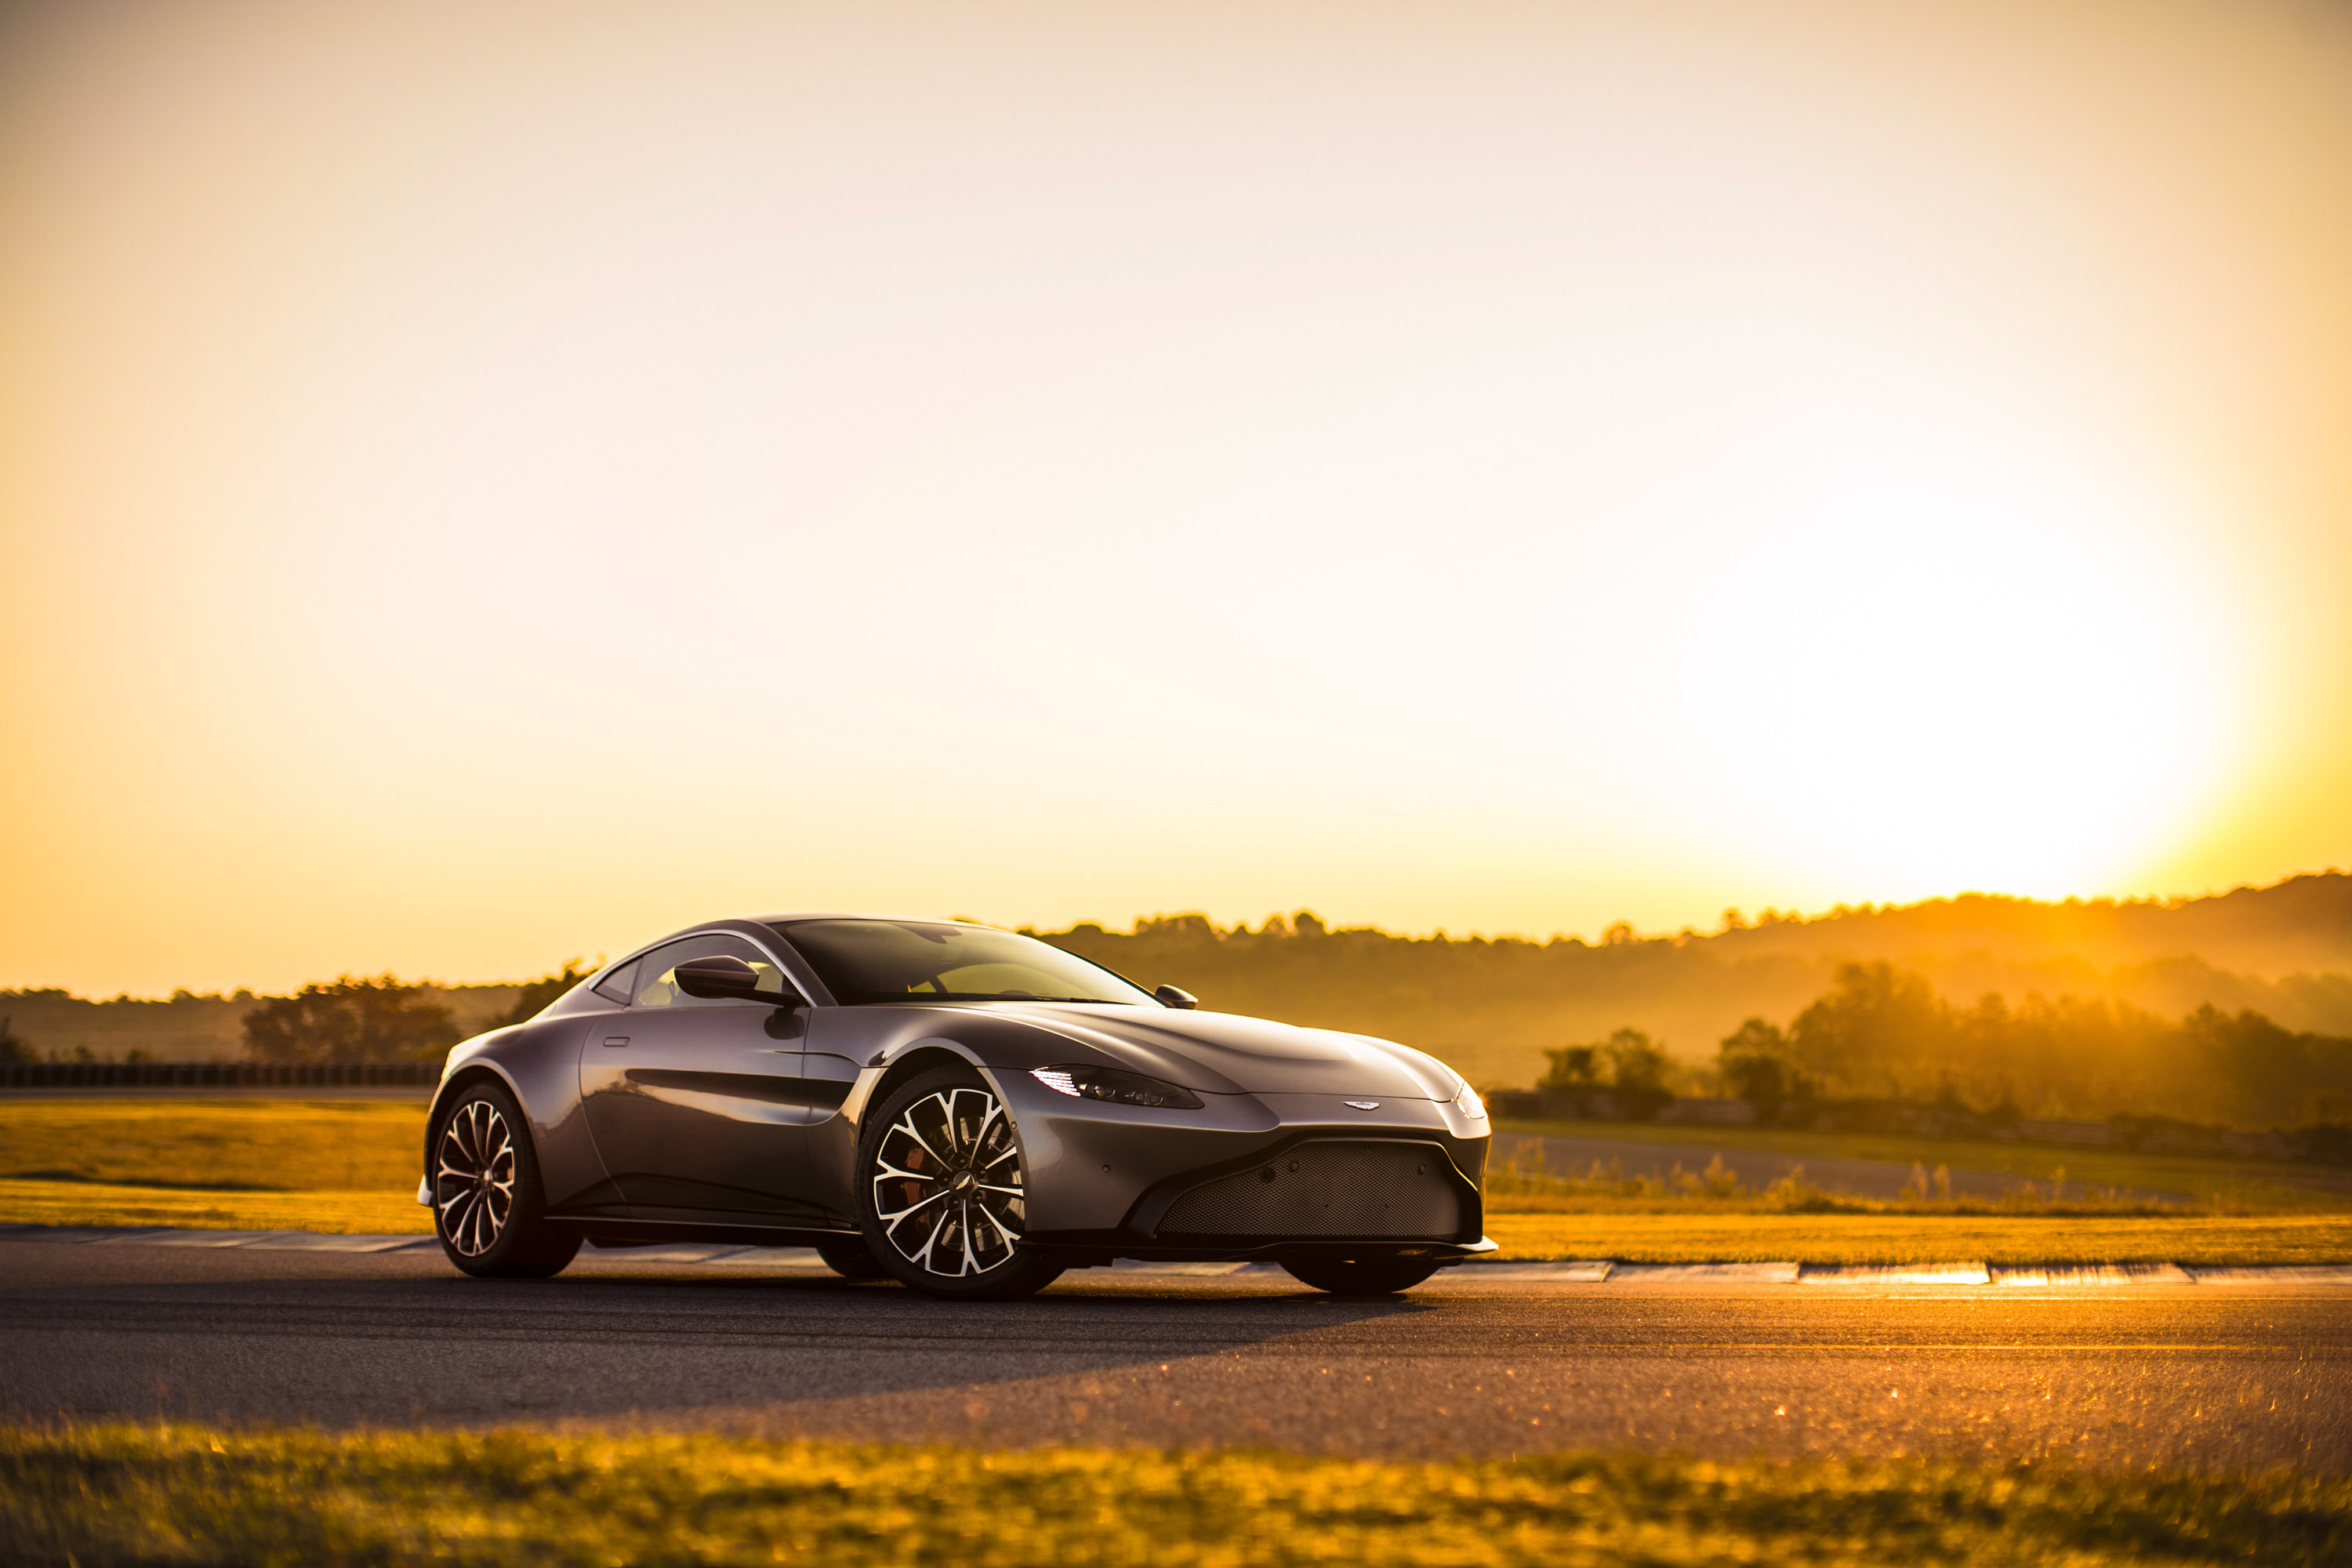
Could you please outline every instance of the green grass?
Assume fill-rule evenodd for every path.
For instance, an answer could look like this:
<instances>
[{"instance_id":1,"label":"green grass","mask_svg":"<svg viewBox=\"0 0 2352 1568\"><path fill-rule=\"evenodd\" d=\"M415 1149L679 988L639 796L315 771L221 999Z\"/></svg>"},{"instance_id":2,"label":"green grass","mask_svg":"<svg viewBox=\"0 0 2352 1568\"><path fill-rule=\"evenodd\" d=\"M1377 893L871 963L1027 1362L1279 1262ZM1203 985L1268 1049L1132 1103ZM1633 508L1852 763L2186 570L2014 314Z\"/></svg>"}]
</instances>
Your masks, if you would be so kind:
<instances>
[{"instance_id":1,"label":"green grass","mask_svg":"<svg viewBox=\"0 0 2352 1568\"><path fill-rule=\"evenodd\" d=\"M2352 1262L2352 1216L2296 1215L2271 1216L2011 1216L1891 1213L1832 1215L1773 1214L1737 1211L1708 1213L1489 1214L1485 1229L1507 1259L1588 1258L1638 1262L1767 1261L1853 1264L1979 1261L1996 1264L2152 1262L2210 1265L2305 1265Z\"/></svg>"},{"instance_id":2,"label":"green grass","mask_svg":"<svg viewBox=\"0 0 2352 1568\"><path fill-rule=\"evenodd\" d=\"M118 1426L0 1429L0 1559L19 1564L161 1565L759 1563L1021 1565L1485 1564L1944 1563L2328 1563L2352 1554L2352 1481L2281 1473L2251 1478L2084 1473L2063 1466L1996 1468L1918 1460L1781 1464L1570 1456L1517 1460L1395 1464L1239 1452L890 1448L707 1437L258 1430Z\"/></svg>"},{"instance_id":3,"label":"green grass","mask_svg":"<svg viewBox=\"0 0 2352 1568\"><path fill-rule=\"evenodd\" d=\"M1496 1158L1509 1157L1516 1138L1545 1135L1782 1154L1798 1159L1866 1159L1989 1172L2044 1184L2063 1166L2070 1187L2141 1189L2189 1194L2203 1204L2236 1212L2336 1212L2352 1210L2352 1171L2260 1161L1971 1140L1938 1140L1906 1135L1645 1123L1497 1121Z\"/></svg>"}]
</instances>

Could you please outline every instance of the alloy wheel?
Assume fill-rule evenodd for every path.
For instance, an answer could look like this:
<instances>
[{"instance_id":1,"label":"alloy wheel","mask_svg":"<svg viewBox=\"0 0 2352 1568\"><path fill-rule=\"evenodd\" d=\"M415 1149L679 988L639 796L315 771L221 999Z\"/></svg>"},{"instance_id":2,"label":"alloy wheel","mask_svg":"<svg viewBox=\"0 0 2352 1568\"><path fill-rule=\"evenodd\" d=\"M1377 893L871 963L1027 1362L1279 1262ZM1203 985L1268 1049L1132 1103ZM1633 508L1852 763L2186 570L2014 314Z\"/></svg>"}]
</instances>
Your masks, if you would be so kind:
<instances>
[{"instance_id":1,"label":"alloy wheel","mask_svg":"<svg viewBox=\"0 0 2352 1568\"><path fill-rule=\"evenodd\" d=\"M517 1160L513 1132L499 1108L481 1099L458 1106L442 1132L436 1163L435 1205L442 1234L458 1253L468 1258L480 1257L497 1243L513 1214Z\"/></svg>"},{"instance_id":2,"label":"alloy wheel","mask_svg":"<svg viewBox=\"0 0 2352 1568\"><path fill-rule=\"evenodd\" d=\"M1011 1260L1025 1223L1024 1177L1011 1121L992 1091L959 1086L932 1093L908 1105L875 1144L870 1176L875 1217L890 1246L907 1261L932 1275L959 1278L982 1274Z\"/></svg>"}]
</instances>

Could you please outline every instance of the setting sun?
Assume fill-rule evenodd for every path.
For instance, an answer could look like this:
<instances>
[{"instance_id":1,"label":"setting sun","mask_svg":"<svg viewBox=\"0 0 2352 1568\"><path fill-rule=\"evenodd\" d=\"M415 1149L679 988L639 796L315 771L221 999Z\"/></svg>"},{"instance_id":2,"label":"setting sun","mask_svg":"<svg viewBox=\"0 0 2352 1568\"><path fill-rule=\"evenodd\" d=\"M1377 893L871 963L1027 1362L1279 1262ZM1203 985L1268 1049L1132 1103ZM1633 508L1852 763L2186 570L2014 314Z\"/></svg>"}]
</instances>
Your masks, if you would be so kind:
<instances>
[{"instance_id":1,"label":"setting sun","mask_svg":"<svg viewBox=\"0 0 2352 1568\"><path fill-rule=\"evenodd\" d=\"M2175 846L2213 804L2246 740L2231 705L2240 681L2224 620L2228 613L2143 542L2156 530L2047 473L2003 473L1981 454L1945 453L1943 468L1888 467L1899 437L1820 469L1820 489L1786 498L1790 511L1727 552L1696 603L1682 672L1695 726L1709 744L1727 817L1775 845L1792 866L1838 867L1845 876L1908 895L1979 886L2049 897L2116 885Z\"/></svg>"}]
</instances>

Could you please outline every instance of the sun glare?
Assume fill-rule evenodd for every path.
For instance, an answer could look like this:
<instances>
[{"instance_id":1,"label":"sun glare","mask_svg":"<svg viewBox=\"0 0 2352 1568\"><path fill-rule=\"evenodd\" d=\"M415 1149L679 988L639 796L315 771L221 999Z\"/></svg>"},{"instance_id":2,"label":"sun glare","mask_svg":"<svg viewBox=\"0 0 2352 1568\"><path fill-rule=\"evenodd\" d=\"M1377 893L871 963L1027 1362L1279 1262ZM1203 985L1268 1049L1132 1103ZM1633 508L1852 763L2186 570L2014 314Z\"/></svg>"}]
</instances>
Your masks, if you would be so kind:
<instances>
[{"instance_id":1,"label":"sun glare","mask_svg":"<svg viewBox=\"0 0 2352 1568\"><path fill-rule=\"evenodd\" d=\"M2189 830L2216 789L2230 741L2219 653L2189 593L2148 553L2144 525L2128 551L2110 510L2063 488L1850 468L1843 481L1731 556L1714 579L1685 680L1723 778L1737 785L1745 833L1770 835L1789 860L1841 867L1881 887L1947 890L1968 888L2059 896L2126 874Z\"/></svg>"}]
</instances>

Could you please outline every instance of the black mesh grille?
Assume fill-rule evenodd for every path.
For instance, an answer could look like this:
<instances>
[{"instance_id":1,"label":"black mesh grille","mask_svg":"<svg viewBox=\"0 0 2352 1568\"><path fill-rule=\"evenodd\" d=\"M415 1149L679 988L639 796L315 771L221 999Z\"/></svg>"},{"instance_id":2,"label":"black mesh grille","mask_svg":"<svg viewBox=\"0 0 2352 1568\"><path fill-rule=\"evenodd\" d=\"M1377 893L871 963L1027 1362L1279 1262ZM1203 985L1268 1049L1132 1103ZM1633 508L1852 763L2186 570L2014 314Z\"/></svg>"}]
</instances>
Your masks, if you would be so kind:
<instances>
[{"instance_id":1,"label":"black mesh grille","mask_svg":"<svg viewBox=\"0 0 2352 1568\"><path fill-rule=\"evenodd\" d=\"M1434 1145L1395 1142L1321 1142L1300 1144L1261 1167L1215 1180L1187 1191L1171 1205L1157 1228L1160 1236L1446 1239L1462 1229L1462 1199L1446 1157Z\"/></svg>"}]
</instances>

